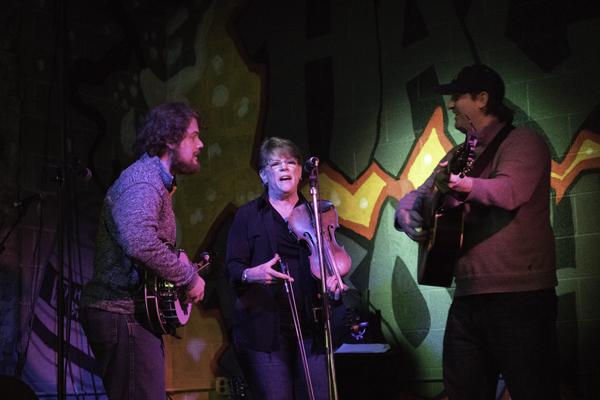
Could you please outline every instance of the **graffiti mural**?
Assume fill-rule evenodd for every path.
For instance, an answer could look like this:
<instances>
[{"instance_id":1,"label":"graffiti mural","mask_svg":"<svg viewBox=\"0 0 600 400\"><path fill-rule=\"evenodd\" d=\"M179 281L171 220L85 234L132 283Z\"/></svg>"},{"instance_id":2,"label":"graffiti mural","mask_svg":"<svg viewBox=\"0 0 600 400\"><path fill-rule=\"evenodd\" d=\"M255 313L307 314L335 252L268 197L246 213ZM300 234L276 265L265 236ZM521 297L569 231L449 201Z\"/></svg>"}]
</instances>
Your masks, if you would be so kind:
<instances>
[{"instance_id":1,"label":"graffiti mural","mask_svg":"<svg viewBox=\"0 0 600 400\"><path fill-rule=\"evenodd\" d=\"M222 275L228 231L237 209L263 193L256 167L257 149L264 137L279 136L296 142L305 157L318 156L321 195L335 204L339 215L338 241L349 252L353 265L345 280L351 288L366 294L371 311L379 311L382 334L402 361L398 372L423 399L444 398L441 376L442 336L454 289L419 286L416 279L417 245L394 229L393 219L398 200L425 181L442 156L465 138L453 128L453 114L445 108L448 98L434 93L433 87L452 78L462 66L478 62L489 64L506 80L506 104L515 110L515 125L528 127L542 134L552 153L552 219L557 245L560 307L559 316L566 398L574 398L578 390L588 393L600 386L599 314L595 294L600 290L598 197L600 187L600 5L596 0L561 1L379 0L291 0L131 1L109 0L93 7L94 16L84 6L72 5L72 18L87 22L92 28L77 23L70 33L69 101L79 124L80 137L69 138L73 151L81 154L94 174L82 202L85 230L79 241L86 255L68 294L73 303L67 392L102 393L101 383L94 372L93 359L77 320L77 292L91 275L92 244L103 194L132 159L131 147L137 122L144 111L166 100L187 102L202 112L209 130L200 134L204 145L199 159L202 169L197 175L179 177L173 199L178 229L178 245L197 260L203 251L212 251L216 268L207 279L205 299L179 333L182 340L166 337L167 388L182 399L187 392L215 390L216 379L241 374L228 343L228 328L235 295ZM50 261L40 275L43 282L33 318L28 356L23 375L37 393L52 393L56 362L56 310L51 289L56 286L55 254L48 250ZM79 40L83 33L98 38L96 46L85 47ZM37 2L38 13L50 13L44 2ZM500 386L497 398L508 400L509 394ZM300 189L308 197L306 179Z\"/></svg>"},{"instance_id":2,"label":"graffiti mural","mask_svg":"<svg viewBox=\"0 0 600 400\"><path fill-rule=\"evenodd\" d=\"M237 92L227 83L228 102L216 103L225 78L209 79L200 94L190 93L190 100L202 109L217 107L219 111L208 111L220 133L212 139L219 144L220 153L210 150L208 166L220 178L192 177L182 187L181 200L195 205L179 204L179 213L205 220L211 227L189 227L181 220L184 242L197 252L210 247L214 239L208 231L218 232L212 221L226 222L235 208L256 197L260 191L254 163L256 144L265 136L289 137L301 146L305 156L317 156L321 159L320 182L322 196L335 203L340 219L339 241L347 247L354 261L348 279L352 287L369 290L371 305L381 311L386 340L416 361L409 366L411 377L441 376L441 345L447 309L450 305L452 290L421 287L416 284L416 246L393 229L394 202L425 180L436 163L447 150L461 141L461 136L450 128L451 117L445 110L445 99L433 93L432 87L451 78L462 65L490 58L489 46L506 48L496 63L507 82L507 102L516 112L515 122L533 128L545 137L553 153L552 180L555 230L560 256L560 269L571 269L576 263L573 249L583 245L572 233L574 220L571 192L584 176L597 174L600 165L598 111L600 92L584 93L587 112L573 119L568 126L558 125L550 112L558 95L565 96L566 114L576 113L575 99L580 91L560 91L565 83L555 67L588 57L585 52L558 52L548 55L559 44L546 40L543 47L535 48L518 43L515 34L506 35L504 29L514 28L516 5L506 1L500 5L509 21L503 26L490 14L475 23L471 16L486 12L471 2L436 2L434 7L408 0L402 5L386 2L357 2L351 7L328 2L326 6L307 3L286 6L287 13L269 2L269 13L264 12L265 2L249 1L238 4L219 40L234 45L239 59L230 60L234 69L241 60L247 67L227 78L243 83L242 90L254 81L254 91ZM564 300L563 318L575 318L576 309L568 306L571 288L559 286L558 292ZM442 12L452 17L443 23L448 35L429 33ZM493 25L485 39L471 33L478 25ZM238 145L224 150L233 125ZM588 13L573 13L571 23L587 20ZM256 113L240 115L239 108L248 104ZM305 35L298 36L294 30L297 23L304 23ZM249 118L256 130L239 131ZM351 30L336 27L341 14ZM209 50L209 60L224 48ZM212 104L206 101L205 90L212 94ZM583 88L587 82L568 82ZM406 24L392 24L403 16ZM523 68L511 68L518 59ZM565 37L571 35L563 22ZM539 20L538 16L527 14L528 18ZM351 63L355 68L341 68ZM250 23L260 19L260 25Z\"/></svg>"}]
</instances>

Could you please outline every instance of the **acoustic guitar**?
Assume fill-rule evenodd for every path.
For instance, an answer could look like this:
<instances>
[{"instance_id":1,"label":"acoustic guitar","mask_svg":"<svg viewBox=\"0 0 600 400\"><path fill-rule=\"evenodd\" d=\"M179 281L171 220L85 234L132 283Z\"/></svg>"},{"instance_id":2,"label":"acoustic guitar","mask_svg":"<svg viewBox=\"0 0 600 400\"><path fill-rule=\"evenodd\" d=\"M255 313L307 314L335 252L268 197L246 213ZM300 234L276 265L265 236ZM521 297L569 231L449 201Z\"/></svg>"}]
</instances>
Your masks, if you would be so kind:
<instances>
[{"instance_id":1,"label":"acoustic guitar","mask_svg":"<svg viewBox=\"0 0 600 400\"><path fill-rule=\"evenodd\" d=\"M423 205L423 218L427 225L422 228L429 233L427 239L419 244L418 261L418 283L422 285L450 287L452 283L454 265L460 253L463 235L464 209L463 205L456 198L441 193L434 185L432 189L435 193L431 200ZM466 132L466 138L464 143L455 153L447 166L448 172L463 177L470 171L473 163L473 153L477 140L477 133L474 127L472 131Z\"/></svg>"},{"instance_id":2,"label":"acoustic guitar","mask_svg":"<svg viewBox=\"0 0 600 400\"><path fill-rule=\"evenodd\" d=\"M143 278L142 285L147 318L150 325L155 332L159 334L168 334L180 339L177 334L176 328L183 326L188 322L194 305L190 303L184 303L185 297L179 288L175 286L172 282L162 279L143 269L138 268L140 274ZM209 274L210 260L208 253L202 253L202 262L191 264L197 269L197 273L203 278ZM179 257L181 250L174 249L173 246L167 243L168 248L172 251Z\"/></svg>"}]
</instances>

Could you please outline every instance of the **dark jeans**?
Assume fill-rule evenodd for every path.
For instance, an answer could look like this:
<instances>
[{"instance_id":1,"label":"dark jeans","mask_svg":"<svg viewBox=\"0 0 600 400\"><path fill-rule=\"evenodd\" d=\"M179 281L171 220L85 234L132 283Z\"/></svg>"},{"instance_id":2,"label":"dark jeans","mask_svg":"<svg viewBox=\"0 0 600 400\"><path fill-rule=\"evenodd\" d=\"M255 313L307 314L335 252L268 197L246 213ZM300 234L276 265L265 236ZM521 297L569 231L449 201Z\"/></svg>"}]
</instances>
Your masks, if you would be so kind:
<instances>
[{"instance_id":1,"label":"dark jeans","mask_svg":"<svg viewBox=\"0 0 600 400\"><path fill-rule=\"evenodd\" d=\"M443 368L444 384L450 400L495 399L499 375L504 378L507 388L513 400L560 400L558 376L558 342L555 324L557 313L557 298L554 288L525 292L484 294L458 297L453 300L449 313L444 340L443 355Z\"/></svg>"},{"instance_id":2,"label":"dark jeans","mask_svg":"<svg viewBox=\"0 0 600 400\"><path fill-rule=\"evenodd\" d=\"M299 400L309 399L308 390L296 333L293 327L280 332L279 338L281 347L279 351L269 353L253 350L236 338L235 331L233 335L233 345L237 360L245 376L249 390L254 400ZM327 358L326 354L311 354L312 338L303 335L303 340L306 351L308 365L315 399L329 400L328 387L328 379Z\"/></svg>"},{"instance_id":3,"label":"dark jeans","mask_svg":"<svg viewBox=\"0 0 600 400\"><path fill-rule=\"evenodd\" d=\"M134 315L120 314L93 309L81 309L81 322L89 344L100 367L103 386L110 400L166 400L165 372L164 367L165 356L162 338L152 333L135 320Z\"/></svg>"}]
</instances>

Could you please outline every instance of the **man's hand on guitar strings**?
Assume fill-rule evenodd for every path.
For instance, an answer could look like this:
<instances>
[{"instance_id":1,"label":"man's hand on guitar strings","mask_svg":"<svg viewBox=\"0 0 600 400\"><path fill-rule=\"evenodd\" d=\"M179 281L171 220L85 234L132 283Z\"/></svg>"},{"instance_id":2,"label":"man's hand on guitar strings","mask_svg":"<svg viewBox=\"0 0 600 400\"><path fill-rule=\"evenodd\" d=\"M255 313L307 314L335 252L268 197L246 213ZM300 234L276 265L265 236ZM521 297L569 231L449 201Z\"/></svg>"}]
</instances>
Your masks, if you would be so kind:
<instances>
[{"instance_id":1,"label":"man's hand on guitar strings","mask_svg":"<svg viewBox=\"0 0 600 400\"><path fill-rule=\"evenodd\" d=\"M205 282L202 278L199 278L195 286L191 289L187 291L183 290L184 298L184 303L193 303L195 304L202 300L204 296ZM196 266L191 263L187 255L183 250L178 250L178 257L180 261L188 265Z\"/></svg>"},{"instance_id":2,"label":"man's hand on guitar strings","mask_svg":"<svg viewBox=\"0 0 600 400\"><path fill-rule=\"evenodd\" d=\"M419 242L426 240L428 233L427 231L423 229L424 224L424 220L420 214L417 211L408 209L401 209L398 213L397 221L399 225L409 238L414 241Z\"/></svg>"},{"instance_id":3,"label":"man's hand on guitar strings","mask_svg":"<svg viewBox=\"0 0 600 400\"><path fill-rule=\"evenodd\" d=\"M195 286L191 289L187 291L184 291L185 296L184 303L193 303L195 304L202 300L204 296L205 282L200 276Z\"/></svg>"},{"instance_id":4,"label":"man's hand on guitar strings","mask_svg":"<svg viewBox=\"0 0 600 400\"><path fill-rule=\"evenodd\" d=\"M473 179L465 175L462 179L459 175L451 174L447 169L448 161L444 161L439 164L440 169L437 171L435 179L435 186L444 194L451 191L461 194L468 194L472 191Z\"/></svg>"}]
</instances>

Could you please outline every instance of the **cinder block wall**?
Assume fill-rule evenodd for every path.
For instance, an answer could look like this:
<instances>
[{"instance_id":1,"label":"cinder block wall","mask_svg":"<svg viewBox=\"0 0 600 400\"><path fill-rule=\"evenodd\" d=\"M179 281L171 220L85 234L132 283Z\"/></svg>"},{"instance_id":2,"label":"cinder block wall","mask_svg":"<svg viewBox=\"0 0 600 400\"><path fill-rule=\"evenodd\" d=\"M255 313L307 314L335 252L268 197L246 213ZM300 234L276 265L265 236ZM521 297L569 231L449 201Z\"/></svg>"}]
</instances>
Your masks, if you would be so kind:
<instances>
[{"instance_id":1,"label":"cinder block wall","mask_svg":"<svg viewBox=\"0 0 600 400\"><path fill-rule=\"evenodd\" d=\"M50 397L56 386L56 291L58 256L62 254L74 278L66 299L73 299L70 357L79 392L103 391L93 372L93 362L77 321L77 301L81 285L90 277L97 222L104 193L122 169L134 161L130 150L136 122L143 111L162 101L186 99L206 114L209 130L198 180L183 180L175 201L182 242L193 255L202 242L223 252L229 223L236 208L259 194L261 189L253 167L252 151L263 136L287 136L299 145L305 157L319 155L326 169L328 197L339 199L342 219L338 239L352 255L353 265L347 280L355 289L369 289L373 306L383 311L385 336L402 358L402 376L418 382L409 389L430 398L441 394L441 340L452 290L419 287L414 281L416 248L392 229L392 218L397 199L413 185L407 177L410 156L416 151L418 140L434 128L454 143L462 141L445 109L445 98L432 94L433 85L450 80L462 66L480 60L494 67L506 80L508 103L517 110L515 123L532 127L545 136L553 154L553 224L557 240L560 307L559 324L566 395L594 398L600 391L600 313L596 294L600 289L600 214L598 210L599 177L600 31L598 3L594 1L571 2L471 2L463 10L452 1L267 2L263 1L69 1L64 12L59 1L3 1L0 14L0 167L0 240L7 238L0 259L0 374L13 375L15 371L40 395ZM207 340L190 350L184 342L167 341L175 357L168 360L172 387L199 391L204 398L214 396L215 377L236 372L226 333L232 298L223 280L212 282L211 296L185 336ZM71 153L94 173L87 182L67 171L63 186L56 181L57 169ZM64 208L64 251L57 251L58 205ZM38 192L44 197L24 209L11 204ZM374 215L369 226L355 222L367 209ZM176 365L184 365L191 376L182 383ZM200 361L187 358L201 350ZM59 187L65 199L59 203Z\"/></svg>"}]
</instances>

